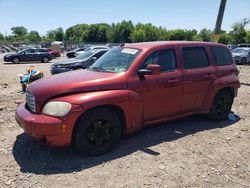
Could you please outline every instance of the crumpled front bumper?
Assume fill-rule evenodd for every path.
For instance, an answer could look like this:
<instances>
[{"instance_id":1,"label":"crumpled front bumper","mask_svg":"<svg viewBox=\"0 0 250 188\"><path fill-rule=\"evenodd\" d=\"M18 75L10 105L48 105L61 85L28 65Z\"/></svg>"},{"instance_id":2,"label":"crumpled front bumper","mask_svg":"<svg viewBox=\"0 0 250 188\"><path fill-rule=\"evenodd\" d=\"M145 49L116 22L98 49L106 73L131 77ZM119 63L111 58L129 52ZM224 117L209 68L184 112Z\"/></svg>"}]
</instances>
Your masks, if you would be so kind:
<instances>
[{"instance_id":1,"label":"crumpled front bumper","mask_svg":"<svg viewBox=\"0 0 250 188\"><path fill-rule=\"evenodd\" d=\"M74 127L75 124L78 118L83 112L82 108L81 108L77 105L73 105L73 106L67 117L61 118L49 116L42 114L35 114L26 109L25 104L26 103L22 103L17 106L15 117L18 124L23 128L25 132L31 135L38 141L45 144L52 146L67 146L71 145L72 135Z\"/></svg>"}]
</instances>

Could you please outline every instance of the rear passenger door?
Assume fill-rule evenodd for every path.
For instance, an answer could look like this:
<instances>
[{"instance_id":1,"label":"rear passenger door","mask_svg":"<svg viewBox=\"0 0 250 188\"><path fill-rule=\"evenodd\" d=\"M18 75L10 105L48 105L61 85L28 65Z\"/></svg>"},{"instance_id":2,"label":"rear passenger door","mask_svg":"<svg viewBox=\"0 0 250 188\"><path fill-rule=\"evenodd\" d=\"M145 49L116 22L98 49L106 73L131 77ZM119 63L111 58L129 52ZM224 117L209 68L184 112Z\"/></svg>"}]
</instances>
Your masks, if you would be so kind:
<instances>
[{"instance_id":1,"label":"rear passenger door","mask_svg":"<svg viewBox=\"0 0 250 188\"><path fill-rule=\"evenodd\" d=\"M184 78L183 87L183 98L182 111L183 113L193 111L199 110L202 106L206 99L206 97L208 93L213 81L215 78L215 70L214 66L210 65L209 60L206 49L203 47L183 47L182 49L183 65L182 70Z\"/></svg>"}]
</instances>

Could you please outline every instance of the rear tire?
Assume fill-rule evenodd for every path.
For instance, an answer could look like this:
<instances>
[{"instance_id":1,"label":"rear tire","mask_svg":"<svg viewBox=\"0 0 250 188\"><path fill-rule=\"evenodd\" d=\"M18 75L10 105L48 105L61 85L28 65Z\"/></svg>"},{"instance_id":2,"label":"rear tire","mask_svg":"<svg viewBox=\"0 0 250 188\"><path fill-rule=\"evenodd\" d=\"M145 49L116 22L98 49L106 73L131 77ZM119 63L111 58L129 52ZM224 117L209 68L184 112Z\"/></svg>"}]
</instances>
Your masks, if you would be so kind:
<instances>
[{"instance_id":1,"label":"rear tire","mask_svg":"<svg viewBox=\"0 0 250 188\"><path fill-rule=\"evenodd\" d=\"M42 62L47 63L49 62L49 58L47 57L43 57L42 60Z\"/></svg>"},{"instance_id":2,"label":"rear tire","mask_svg":"<svg viewBox=\"0 0 250 188\"><path fill-rule=\"evenodd\" d=\"M15 64L19 64L20 63L20 59L17 57L16 57L12 59L12 62Z\"/></svg>"},{"instance_id":3,"label":"rear tire","mask_svg":"<svg viewBox=\"0 0 250 188\"><path fill-rule=\"evenodd\" d=\"M211 109L210 108L209 118L214 121L222 121L228 118L229 113L230 113L233 102L233 97L231 93L227 91L221 91L219 92L218 92L214 99Z\"/></svg>"},{"instance_id":4,"label":"rear tire","mask_svg":"<svg viewBox=\"0 0 250 188\"><path fill-rule=\"evenodd\" d=\"M122 128L121 120L115 112L106 108L99 108L97 109L91 110L87 112L79 119L76 125L76 128L74 132L74 141L75 145L79 150L85 154L90 155L99 155L107 152L114 148L118 142L121 136Z\"/></svg>"}]
</instances>

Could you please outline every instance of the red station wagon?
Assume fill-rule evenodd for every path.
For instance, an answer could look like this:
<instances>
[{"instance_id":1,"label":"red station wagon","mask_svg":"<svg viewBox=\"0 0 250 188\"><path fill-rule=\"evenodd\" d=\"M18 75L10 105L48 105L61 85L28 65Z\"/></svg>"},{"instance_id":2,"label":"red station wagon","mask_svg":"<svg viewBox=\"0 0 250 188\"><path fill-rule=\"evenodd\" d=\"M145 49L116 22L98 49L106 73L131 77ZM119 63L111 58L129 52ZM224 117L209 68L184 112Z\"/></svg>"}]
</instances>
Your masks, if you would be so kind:
<instances>
[{"instance_id":1,"label":"red station wagon","mask_svg":"<svg viewBox=\"0 0 250 188\"><path fill-rule=\"evenodd\" d=\"M181 118L193 114L207 114L212 120L221 121L227 118L240 85L238 75L238 71L228 48L224 45L215 43L199 42L171 41L173 42L152 42L128 44L110 50L87 69L62 74L39 80L30 85L25 102L18 106L16 112L16 119L19 125L29 134L39 141L52 146L68 146L73 144L85 154L98 155L109 151L116 145L122 134L128 133L159 122Z\"/></svg>"}]
</instances>

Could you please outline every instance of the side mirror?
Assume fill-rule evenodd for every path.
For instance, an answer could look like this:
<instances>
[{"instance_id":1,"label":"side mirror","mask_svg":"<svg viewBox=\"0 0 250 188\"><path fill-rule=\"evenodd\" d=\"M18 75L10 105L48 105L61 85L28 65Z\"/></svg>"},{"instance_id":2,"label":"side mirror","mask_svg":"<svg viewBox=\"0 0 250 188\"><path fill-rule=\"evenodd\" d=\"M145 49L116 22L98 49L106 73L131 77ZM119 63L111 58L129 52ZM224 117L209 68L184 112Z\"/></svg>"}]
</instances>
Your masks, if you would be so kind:
<instances>
[{"instance_id":1,"label":"side mirror","mask_svg":"<svg viewBox=\"0 0 250 188\"><path fill-rule=\"evenodd\" d=\"M96 57L92 57L91 60L91 62L94 62L98 59Z\"/></svg>"},{"instance_id":2,"label":"side mirror","mask_svg":"<svg viewBox=\"0 0 250 188\"><path fill-rule=\"evenodd\" d=\"M138 72L139 76L150 75L160 75L161 72L160 71L161 68L160 65L154 64L150 64L148 65L147 65L146 69L140 69Z\"/></svg>"}]
</instances>

